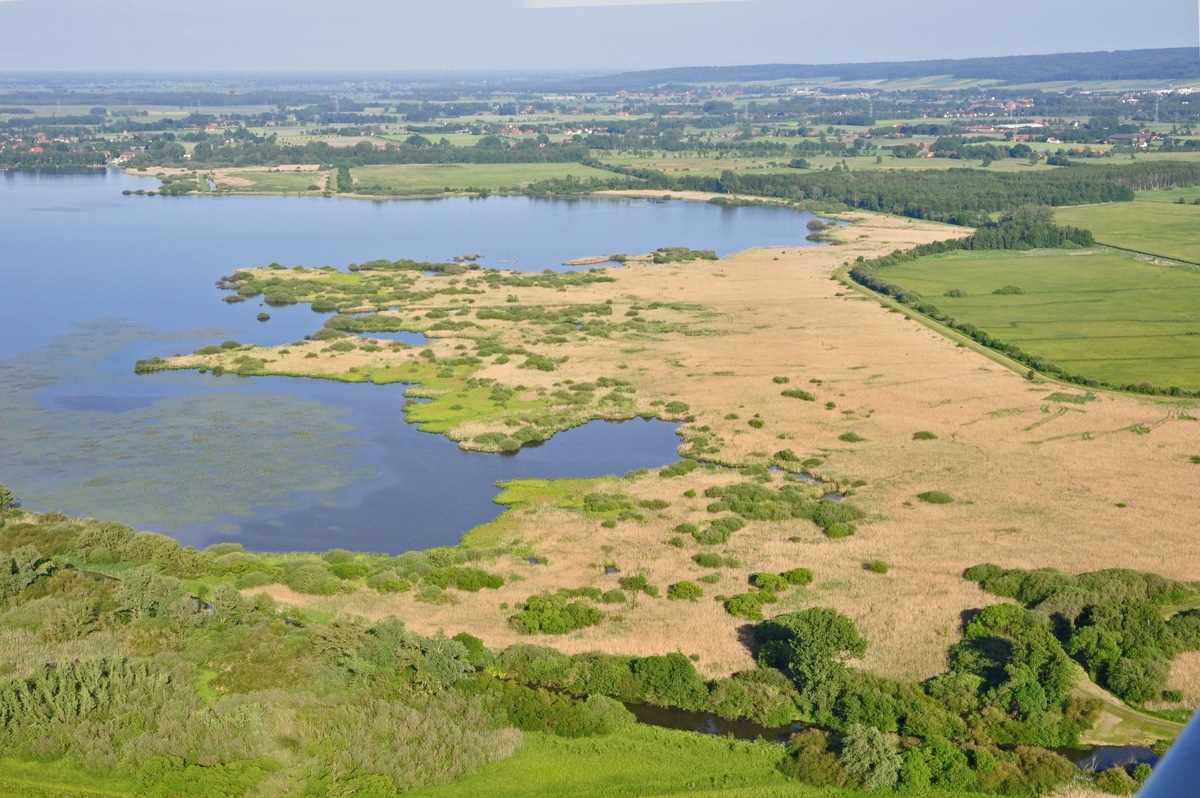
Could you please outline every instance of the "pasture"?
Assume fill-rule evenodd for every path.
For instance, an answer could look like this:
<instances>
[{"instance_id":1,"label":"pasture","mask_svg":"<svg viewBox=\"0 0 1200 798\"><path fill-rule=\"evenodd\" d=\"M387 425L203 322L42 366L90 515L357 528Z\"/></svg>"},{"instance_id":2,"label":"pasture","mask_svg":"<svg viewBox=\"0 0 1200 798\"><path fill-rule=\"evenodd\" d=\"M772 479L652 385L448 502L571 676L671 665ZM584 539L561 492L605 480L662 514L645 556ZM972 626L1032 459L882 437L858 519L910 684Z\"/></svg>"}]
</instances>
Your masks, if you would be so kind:
<instances>
[{"instance_id":1,"label":"pasture","mask_svg":"<svg viewBox=\"0 0 1200 798\"><path fill-rule=\"evenodd\" d=\"M224 169L216 171L210 175L219 192L246 193L299 194L313 192L326 186L327 173L310 167L290 166L258 167L239 169Z\"/></svg>"},{"instance_id":2,"label":"pasture","mask_svg":"<svg viewBox=\"0 0 1200 798\"><path fill-rule=\"evenodd\" d=\"M922 259L881 270L889 280L916 291L955 319L973 324L1005 342L1049 359L1073 373L1119 385L1146 383L1200 390L1200 275L1191 269L1152 264L1126 253L1091 251L1079 252L1037 251L1028 253L959 253ZM993 293L1007 286L1018 286L1022 293ZM949 291L964 291L966 296L945 296Z\"/></svg>"},{"instance_id":3,"label":"pasture","mask_svg":"<svg viewBox=\"0 0 1200 798\"><path fill-rule=\"evenodd\" d=\"M1159 191L1139 192L1134 203L1120 203L1059 208L1055 212L1059 223L1089 229L1100 243L1200 264L1200 237L1196 234L1200 226L1200 203L1200 187Z\"/></svg>"}]
</instances>

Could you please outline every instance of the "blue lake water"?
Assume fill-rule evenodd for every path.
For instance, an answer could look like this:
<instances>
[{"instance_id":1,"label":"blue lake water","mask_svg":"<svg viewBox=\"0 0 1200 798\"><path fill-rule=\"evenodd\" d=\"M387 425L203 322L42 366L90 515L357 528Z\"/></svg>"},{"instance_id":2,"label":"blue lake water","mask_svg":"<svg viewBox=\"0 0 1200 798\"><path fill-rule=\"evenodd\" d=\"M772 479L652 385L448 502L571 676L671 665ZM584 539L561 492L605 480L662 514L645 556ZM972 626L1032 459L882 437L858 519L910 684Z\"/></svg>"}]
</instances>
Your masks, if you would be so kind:
<instances>
[{"instance_id":1,"label":"blue lake water","mask_svg":"<svg viewBox=\"0 0 1200 798\"><path fill-rule=\"evenodd\" d=\"M686 246L728 253L757 245L805 246L809 215L779 208L727 208L693 203L632 200L503 198L379 202L325 198L122 196L123 189L155 188L156 182L112 171L80 174L0 172L0 277L3 281L0 347L0 478L27 506L124 521L201 546L230 539L260 550L320 550L334 547L391 552L454 543L465 530L496 515L494 482L524 476L594 476L663 465L676 460L674 426L660 422L592 423L513 456L466 453L441 436L423 435L402 421L402 386L349 385L316 380L216 377L191 373L132 374L136 359L179 352L228 339L265 344L289 343L319 329L324 318L304 306L272 307L268 323L257 322L258 302L224 303L213 282L238 267L271 264L339 267L380 257L440 261L480 252L482 266L538 271L581 257Z\"/></svg>"}]
</instances>

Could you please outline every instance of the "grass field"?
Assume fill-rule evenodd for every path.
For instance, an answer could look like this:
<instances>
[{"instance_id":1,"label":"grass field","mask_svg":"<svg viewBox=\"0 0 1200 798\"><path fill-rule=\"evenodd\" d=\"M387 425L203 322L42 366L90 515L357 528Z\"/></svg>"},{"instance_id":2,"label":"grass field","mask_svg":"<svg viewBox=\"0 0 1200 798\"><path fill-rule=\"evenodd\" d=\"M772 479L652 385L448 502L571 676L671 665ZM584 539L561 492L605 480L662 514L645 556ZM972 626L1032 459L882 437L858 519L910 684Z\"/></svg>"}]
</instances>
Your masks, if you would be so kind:
<instances>
[{"instance_id":1,"label":"grass field","mask_svg":"<svg viewBox=\"0 0 1200 798\"><path fill-rule=\"evenodd\" d=\"M288 166L269 169L262 168L218 170L213 177L218 189L224 191L262 193L303 193L314 191L311 186L323 187L325 180L325 172Z\"/></svg>"},{"instance_id":2,"label":"grass field","mask_svg":"<svg viewBox=\"0 0 1200 798\"><path fill-rule=\"evenodd\" d=\"M1094 251L1074 253L1042 252L1025 253L960 253L915 261L883 270L886 278L919 292L957 320L970 322L1002 340L1052 360L1069 371L1116 384L1143 383L1200 390L1200 275L1186 268L1155 265L1126 254ZM1023 294L995 295L994 291L1010 284L1021 287ZM955 288L967 292L965 297L942 296Z\"/></svg>"},{"instance_id":3,"label":"grass field","mask_svg":"<svg viewBox=\"0 0 1200 798\"><path fill-rule=\"evenodd\" d=\"M514 757L485 767L451 785L409 792L415 798L451 798L486 795L490 798L513 798L542 795L567 795L576 798L617 798L623 796L686 796L693 798L801 798L808 796L831 798L856 798L873 794L865 791L813 787L784 777L775 767L785 749L772 743L752 743L637 726L607 737L571 740L543 735L527 735L525 746ZM945 798L964 798L975 793L939 792Z\"/></svg>"},{"instance_id":4,"label":"grass field","mask_svg":"<svg viewBox=\"0 0 1200 798\"><path fill-rule=\"evenodd\" d=\"M544 180L565 178L569 175L582 179L591 177L610 178L613 173L575 163L535 163L531 164L507 164L387 165L359 167L352 170L352 175L360 191L376 186L390 192L413 193L474 188L493 190L509 187L517 187Z\"/></svg>"},{"instance_id":5,"label":"grass field","mask_svg":"<svg viewBox=\"0 0 1200 798\"><path fill-rule=\"evenodd\" d=\"M131 779L90 774L74 766L61 762L30 762L4 758L0 762L0 796L20 796L24 798L104 798L135 795L136 785Z\"/></svg>"},{"instance_id":6,"label":"grass field","mask_svg":"<svg viewBox=\"0 0 1200 798\"><path fill-rule=\"evenodd\" d=\"M1135 202L1081 206L1057 209L1056 216L1059 222L1091 230L1098 242L1166 257L1200 263L1200 206L1192 203L1200 198L1200 187L1147 192L1139 192ZM1176 203L1181 198L1185 204Z\"/></svg>"}]
</instances>

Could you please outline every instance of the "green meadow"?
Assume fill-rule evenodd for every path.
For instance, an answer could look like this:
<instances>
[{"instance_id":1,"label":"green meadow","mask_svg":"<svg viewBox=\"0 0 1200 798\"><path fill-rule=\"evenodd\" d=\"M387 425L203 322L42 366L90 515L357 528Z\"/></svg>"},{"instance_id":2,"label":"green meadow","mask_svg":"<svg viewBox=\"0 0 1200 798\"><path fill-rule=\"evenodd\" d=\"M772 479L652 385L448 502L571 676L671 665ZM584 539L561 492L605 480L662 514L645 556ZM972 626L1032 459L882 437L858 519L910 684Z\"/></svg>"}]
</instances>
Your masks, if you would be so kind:
<instances>
[{"instance_id":1,"label":"green meadow","mask_svg":"<svg viewBox=\"0 0 1200 798\"><path fill-rule=\"evenodd\" d=\"M260 171L244 170L231 173L230 176L251 182L252 186L241 186L233 187L223 184L218 175L217 182L219 190L240 193L304 193L318 190L309 187L321 186L324 179L324 173L316 171L298 171L293 168L284 166L271 171Z\"/></svg>"},{"instance_id":2,"label":"green meadow","mask_svg":"<svg viewBox=\"0 0 1200 798\"><path fill-rule=\"evenodd\" d=\"M353 168L352 173L358 190L369 193L369 188L378 187L386 192L403 193L425 193L452 190L479 189L496 190L509 187L518 187L545 180L565 178L570 175L580 179L595 178L606 179L613 177L613 173L576 163L531 163L527 164L428 164L376 165Z\"/></svg>"},{"instance_id":3,"label":"green meadow","mask_svg":"<svg viewBox=\"0 0 1200 798\"><path fill-rule=\"evenodd\" d=\"M1021 253L957 253L921 259L880 270L887 279L915 291L961 322L969 322L1005 342L1050 359L1070 372L1119 385L1147 383L1162 387L1176 386L1192 390L1200 389L1200 274L1188 268L1150 264L1124 253L1098 251L1037 251ZM1018 286L1022 293L993 293L1008 286ZM963 291L965 296L944 296L948 291Z\"/></svg>"},{"instance_id":4,"label":"green meadow","mask_svg":"<svg viewBox=\"0 0 1200 798\"><path fill-rule=\"evenodd\" d=\"M1200 198L1200 187L1189 188L1138 193L1135 202L1071 207L1056 209L1056 218L1060 223L1089 229L1100 243L1200 264L1200 204L1192 204Z\"/></svg>"},{"instance_id":5,"label":"green meadow","mask_svg":"<svg viewBox=\"0 0 1200 798\"><path fill-rule=\"evenodd\" d=\"M530 796L570 795L574 798L618 798L638 796L674 796L698 798L858 798L882 792L814 787L786 777L776 767L786 754L783 746L766 742L746 742L636 725L625 731L598 738L568 739L541 734L527 734L524 746L512 757L486 766L451 784L408 792L412 798L469 798L484 795L494 798L523 798ZM977 793L938 791L941 798L966 798Z\"/></svg>"}]
</instances>

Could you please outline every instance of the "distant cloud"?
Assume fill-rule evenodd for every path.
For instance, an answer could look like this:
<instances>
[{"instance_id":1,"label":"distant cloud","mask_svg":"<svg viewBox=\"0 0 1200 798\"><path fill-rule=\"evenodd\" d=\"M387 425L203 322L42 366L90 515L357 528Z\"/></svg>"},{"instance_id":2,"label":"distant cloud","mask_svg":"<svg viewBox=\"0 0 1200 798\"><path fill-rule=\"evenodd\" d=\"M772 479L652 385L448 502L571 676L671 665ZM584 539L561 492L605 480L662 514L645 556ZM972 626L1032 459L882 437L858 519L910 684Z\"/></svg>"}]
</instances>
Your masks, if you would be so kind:
<instances>
[{"instance_id":1,"label":"distant cloud","mask_svg":"<svg viewBox=\"0 0 1200 798\"><path fill-rule=\"evenodd\" d=\"M525 8L573 8L623 6L637 6L679 4L749 2L753 0L522 0Z\"/></svg>"}]
</instances>

